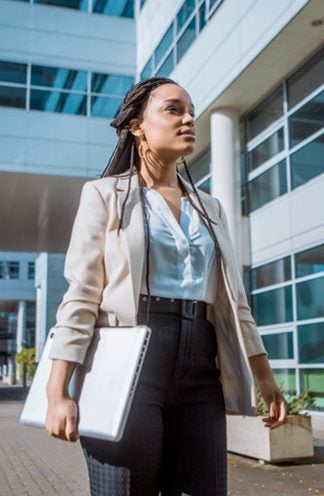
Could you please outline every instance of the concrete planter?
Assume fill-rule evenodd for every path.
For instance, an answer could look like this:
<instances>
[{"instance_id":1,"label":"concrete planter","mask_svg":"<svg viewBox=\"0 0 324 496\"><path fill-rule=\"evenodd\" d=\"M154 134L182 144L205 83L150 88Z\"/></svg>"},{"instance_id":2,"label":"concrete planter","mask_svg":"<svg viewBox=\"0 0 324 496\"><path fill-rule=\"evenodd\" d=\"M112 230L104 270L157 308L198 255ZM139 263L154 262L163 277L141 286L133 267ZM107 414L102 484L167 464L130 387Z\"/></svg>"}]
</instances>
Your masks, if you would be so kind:
<instances>
[{"instance_id":1,"label":"concrete planter","mask_svg":"<svg viewBox=\"0 0 324 496\"><path fill-rule=\"evenodd\" d=\"M273 430L265 427L261 417L243 416L227 416L228 451L269 462L281 462L303 458L314 457L311 416L295 415L288 416L286 424Z\"/></svg>"}]
</instances>

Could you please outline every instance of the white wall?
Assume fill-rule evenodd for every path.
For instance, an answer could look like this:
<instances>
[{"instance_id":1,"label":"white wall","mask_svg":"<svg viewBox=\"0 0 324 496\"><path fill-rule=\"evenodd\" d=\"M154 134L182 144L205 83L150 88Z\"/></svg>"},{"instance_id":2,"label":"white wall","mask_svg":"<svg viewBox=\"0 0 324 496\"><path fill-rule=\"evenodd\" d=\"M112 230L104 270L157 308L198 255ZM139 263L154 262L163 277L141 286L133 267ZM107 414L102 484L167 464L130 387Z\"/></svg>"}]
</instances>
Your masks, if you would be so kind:
<instances>
[{"instance_id":1,"label":"white wall","mask_svg":"<svg viewBox=\"0 0 324 496\"><path fill-rule=\"evenodd\" d=\"M135 20L95 14L90 14L72 9L25 3L13 0L0 0L0 60L47 65L66 68L135 76L136 55L135 41ZM8 171L52 174L85 177L96 177L103 169L116 141L116 133L109 125L109 120L104 118L90 118L79 116L36 111L29 111L0 107L0 171Z\"/></svg>"},{"instance_id":2,"label":"white wall","mask_svg":"<svg viewBox=\"0 0 324 496\"><path fill-rule=\"evenodd\" d=\"M255 265L276 258L282 257L295 251L299 251L307 248L312 245L322 243L324 238L323 211L324 183L324 173L311 180L304 185L266 205L254 212L250 216L250 222L252 257L252 264Z\"/></svg>"}]
</instances>

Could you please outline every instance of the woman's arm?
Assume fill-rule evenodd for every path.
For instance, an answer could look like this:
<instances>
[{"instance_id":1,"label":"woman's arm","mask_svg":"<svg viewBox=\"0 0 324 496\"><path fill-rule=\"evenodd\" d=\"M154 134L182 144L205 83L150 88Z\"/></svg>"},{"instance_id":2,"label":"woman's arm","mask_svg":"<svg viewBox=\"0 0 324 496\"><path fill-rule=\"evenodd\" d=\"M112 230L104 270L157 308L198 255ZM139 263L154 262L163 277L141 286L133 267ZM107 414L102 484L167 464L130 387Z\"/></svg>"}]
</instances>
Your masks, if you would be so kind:
<instances>
[{"instance_id":1,"label":"woman's arm","mask_svg":"<svg viewBox=\"0 0 324 496\"><path fill-rule=\"evenodd\" d=\"M287 414L287 406L286 401L282 393L276 383L266 355L249 356L249 361L252 371L257 379L260 391L268 407L269 413L268 417L263 419L266 427L275 428L285 423Z\"/></svg>"},{"instance_id":2,"label":"woman's arm","mask_svg":"<svg viewBox=\"0 0 324 496\"><path fill-rule=\"evenodd\" d=\"M267 357L267 353L265 349L250 308L247 299L240 271L235 260L235 254L229 230L225 211L220 201L218 201L220 209L220 217L224 231L230 247L237 278L238 300L238 317L248 356L251 369L257 379L260 391L269 409L269 416L263 419L266 427L275 428L284 423L287 415L287 406L283 395L276 383Z\"/></svg>"},{"instance_id":3,"label":"woman's arm","mask_svg":"<svg viewBox=\"0 0 324 496\"><path fill-rule=\"evenodd\" d=\"M45 426L48 433L53 436L65 440L72 441L76 441L79 437L77 430L77 407L74 401L69 397L68 390L68 386L76 363L62 360L53 360L50 374L46 389L48 401L48 405Z\"/></svg>"}]
</instances>

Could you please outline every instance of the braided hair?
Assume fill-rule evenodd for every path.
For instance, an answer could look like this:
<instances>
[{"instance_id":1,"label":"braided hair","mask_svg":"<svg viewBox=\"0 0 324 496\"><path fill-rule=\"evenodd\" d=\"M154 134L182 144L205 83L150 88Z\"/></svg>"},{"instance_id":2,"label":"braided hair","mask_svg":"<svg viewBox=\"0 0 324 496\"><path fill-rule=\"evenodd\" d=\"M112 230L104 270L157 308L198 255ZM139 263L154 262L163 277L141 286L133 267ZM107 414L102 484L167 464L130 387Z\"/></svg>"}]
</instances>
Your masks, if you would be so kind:
<instances>
[{"instance_id":1,"label":"braided hair","mask_svg":"<svg viewBox=\"0 0 324 496\"><path fill-rule=\"evenodd\" d=\"M112 154L108 161L107 165L101 175L101 177L110 177L125 173L128 173L128 186L126 195L122 206L121 215L119 222L118 232L122 229L125 206L130 193L132 176L137 173L140 190L140 198L143 214L146 239L146 282L148 298L147 315L147 322L148 322L150 302L149 266L150 254L150 233L144 194L143 189L143 183L140 172L140 158L136 144L135 137L130 131L129 126L131 119L138 118L142 115L152 91L161 85L166 84L174 84L178 86L180 85L170 78L160 77L152 77L136 84L127 92L121 107L117 115L109 124L117 130L118 141ZM215 222L210 219L202 202L192 179L185 159L182 157L184 167L198 201L199 207L188 197L192 205L196 210L207 228L214 242L216 253L218 274L220 269L220 263L221 259L219 245L212 226Z\"/></svg>"}]
</instances>

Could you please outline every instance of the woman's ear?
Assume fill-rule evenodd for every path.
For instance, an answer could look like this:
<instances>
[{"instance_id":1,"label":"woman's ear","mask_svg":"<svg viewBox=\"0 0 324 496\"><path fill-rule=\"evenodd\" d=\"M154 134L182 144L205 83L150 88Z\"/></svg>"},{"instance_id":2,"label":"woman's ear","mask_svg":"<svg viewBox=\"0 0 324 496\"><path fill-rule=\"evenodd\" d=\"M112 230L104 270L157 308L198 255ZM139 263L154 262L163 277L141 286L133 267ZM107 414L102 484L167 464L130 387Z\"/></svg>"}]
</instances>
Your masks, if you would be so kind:
<instances>
[{"instance_id":1,"label":"woman's ear","mask_svg":"<svg viewBox=\"0 0 324 496\"><path fill-rule=\"evenodd\" d=\"M137 118L134 118L130 120L129 125L129 129L132 134L138 138L142 136L143 134L142 125L141 120Z\"/></svg>"}]
</instances>

